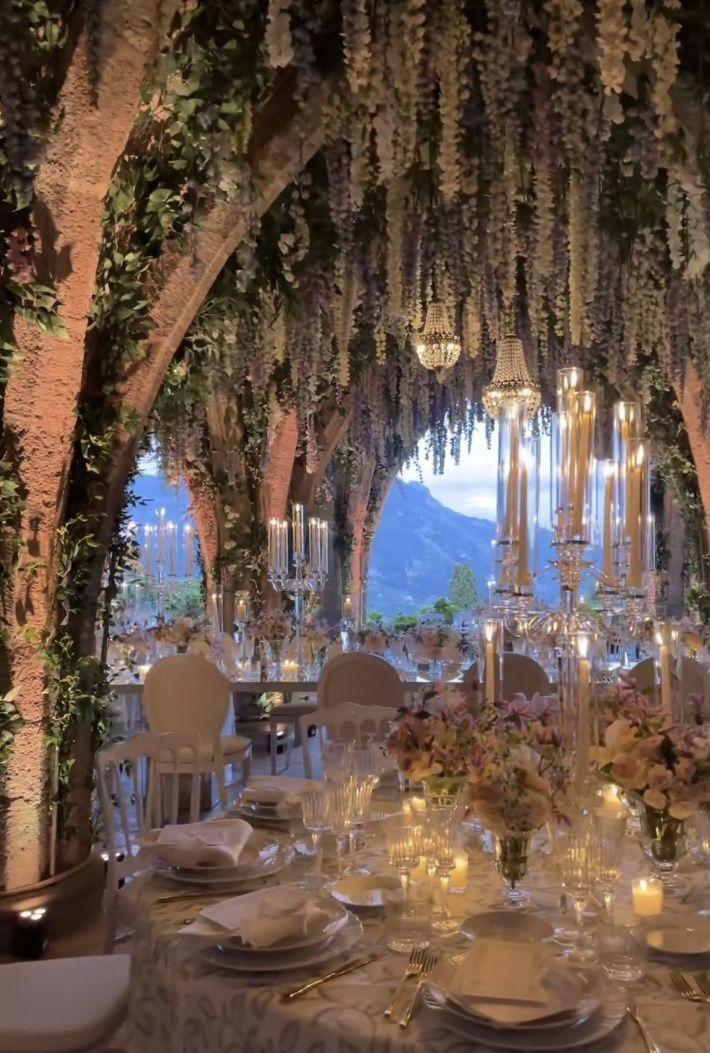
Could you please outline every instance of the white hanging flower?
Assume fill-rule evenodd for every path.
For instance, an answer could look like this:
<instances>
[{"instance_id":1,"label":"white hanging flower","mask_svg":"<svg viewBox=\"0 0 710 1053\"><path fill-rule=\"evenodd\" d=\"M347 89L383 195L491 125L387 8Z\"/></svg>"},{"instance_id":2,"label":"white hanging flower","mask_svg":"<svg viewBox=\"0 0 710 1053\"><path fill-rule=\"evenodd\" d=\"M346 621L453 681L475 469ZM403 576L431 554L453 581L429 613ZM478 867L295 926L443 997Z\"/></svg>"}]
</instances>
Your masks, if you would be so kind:
<instances>
[{"instance_id":1,"label":"white hanging flower","mask_svg":"<svg viewBox=\"0 0 710 1053\"><path fill-rule=\"evenodd\" d=\"M606 94L617 94L622 91L625 77L625 59L627 28L625 13L625 0L598 0L598 8L597 15L600 76Z\"/></svg>"},{"instance_id":2,"label":"white hanging flower","mask_svg":"<svg viewBox=\"0 0 710 1053\"><path fill-rule=\"evenodd\" d=\"M289 12L290 0L269 0L267 23L265 35L268 58L270 65L274 68L282 68L288 66L293 60L294 54L291 36L291 29Z\"/></svg>"},{"instance_id":3,"label":"white hanging flower","mask_svg":"<svg viewBox=\"0 0 710 1053\"><path fill-rule=\"evenodd\" d=\"M437 51L437 73L439 81L439 113L441 125L441 135L438 160L440 175L440 186L443 200L451 200L461 189L460 149L462 111L467 95L467 87L465 75L467 56L470 49L470 30L468 21L460 7L459 0L445 0L442 20L443 28Z\"/></svg>"},{"instance_id":4,"label":"white hanging flower","mask_svg":"<svg viewBox=\"0 0 710 1053\"><path fill-rule=\"evenodd\" d=\"M671 91L676 82L679 64L679 44L677 39L680 26L678 22L669 20L662 12L656 12L650 22L651 58L654 76L651 92L652 103L658 119L657 136L662 138L674 133L677 127L677 123L673 110Z\"/></svg>"},{"instance_id":5,"label":"white hanging flower","mask_svg":"<svg viewBox=\"0 0 710 1053\"><path fill-rule=\"evenodd\" d=\"M572 172L569 179L568 232L569 260L569 323L571 343L576 346L582 346L584 309L584 207L581 178L579 172Z\"/></svg>"},{"instance_id":6,"label":"white hanging flower","mask_svg":"<svg viewBox=\"0 0 710 1053\"><path fill-rule=\"evenodd\" d=\"M629 56L634 63L640 61L647 52L648 44L648 25L646 5L646 0L631 0L631 13L627 41L627 48Z\"/></svg>"},{"instance_id":7,"label":"white hanging flower","mask_svg":"<svg viewBox=\"0 0 710 1053\"><path fill-rule=\"evenodd\" d=\"M356 96L366 91L370 77L371 46L372 42L367 0L341 0L341 6L343 30L343 40L346 63L347 79L352 92Z\"/></svg>"}]
</instances>

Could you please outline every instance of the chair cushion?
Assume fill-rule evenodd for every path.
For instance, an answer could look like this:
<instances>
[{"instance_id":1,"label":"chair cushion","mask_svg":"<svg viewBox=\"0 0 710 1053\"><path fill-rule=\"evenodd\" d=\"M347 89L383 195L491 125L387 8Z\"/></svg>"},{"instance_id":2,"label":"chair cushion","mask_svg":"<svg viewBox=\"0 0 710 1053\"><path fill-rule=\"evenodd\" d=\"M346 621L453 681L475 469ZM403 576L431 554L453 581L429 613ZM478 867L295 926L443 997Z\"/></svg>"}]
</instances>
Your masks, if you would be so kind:
<instances>
[{"instance_id":1,"label":"chair cushion","mask_svg":"<svg viewBox=\"0 0 710 1053\"><path fill-rule=\"evenodd\" d=\"M277 704L270 710L270 715L273 720L285 722L294 720L298 720L302 716L309 715L317 711L318 707L317 702L303 700L287 703Z\"/></svg>"},{"instance_id":2,"label":"chair cushion","mask_svg":"<svg viewBox=\"0 0 710 1053\"><path fill-rule=\"evenodd\" d=\"M125 1014L129 990L130 956L125 954L56 959L0 965L0 1053L67 1053L86 1049L109 1037L119 1026Z\"/></svg>"},{"instance_id":3,"label":"chair cushion","mask_svg":"<svg viewBox=\"0 0 710 1053\"><path fill-rule=\"evenodd\" d=\"M221 744L223 757L230 755L247 752L251 749L251 740L245 737L237 735L226 735L221 737Z\"/></svg>"}]
</instances>

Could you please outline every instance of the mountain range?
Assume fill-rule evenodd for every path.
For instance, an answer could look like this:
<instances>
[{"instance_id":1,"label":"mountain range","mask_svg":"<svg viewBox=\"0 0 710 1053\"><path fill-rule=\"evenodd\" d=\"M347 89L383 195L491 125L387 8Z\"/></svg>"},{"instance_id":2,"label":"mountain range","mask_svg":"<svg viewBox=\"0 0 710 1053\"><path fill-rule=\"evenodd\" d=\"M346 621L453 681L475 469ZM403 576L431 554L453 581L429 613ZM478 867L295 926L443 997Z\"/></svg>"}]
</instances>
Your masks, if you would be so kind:
<instances>
[{"instance_id":1,"label":"mountain range","mask_svg":"<svg viewBox=\"0 0 710 1053\"><path fill-rule=\"evenodd\" d=\"M447 595L454 568L458 564L469 564L475 574L480 602L487 598L487 583L492 571L492 545L495 535L495 522L465 515L440 503L422 483L396 480L385 503L374 539L370 562L367 603L368 611L381 612L387 621L400 613L411 614ZM538 546L542 566L548 561L551 555L549 530L539 530ZM538 583L541 599L550 599L557 593L557 585L552 581Z\"/></svg>"}]
</instances>

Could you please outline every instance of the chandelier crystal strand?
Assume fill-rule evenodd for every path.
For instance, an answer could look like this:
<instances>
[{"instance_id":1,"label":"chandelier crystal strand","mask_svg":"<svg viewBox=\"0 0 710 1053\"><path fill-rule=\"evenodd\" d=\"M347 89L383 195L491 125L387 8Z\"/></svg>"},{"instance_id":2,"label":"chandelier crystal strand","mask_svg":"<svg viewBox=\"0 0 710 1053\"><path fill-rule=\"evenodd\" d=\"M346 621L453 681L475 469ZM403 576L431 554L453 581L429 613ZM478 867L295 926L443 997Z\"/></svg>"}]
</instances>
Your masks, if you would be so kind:
<instances>
[{"instance_id":1,"label":"chandelier crystal strand","mask_svg":"<svg viewBox=\"0 0 710 1053\"><path fill-rule=\"evenodd\" d=\"M415 347L417 357L424 368L441 373L451 369L459 359L461 351L461 343L451 324L448 310L443 302L434 299L428 305L424 324Z\"/></svg>"}]
</instances>

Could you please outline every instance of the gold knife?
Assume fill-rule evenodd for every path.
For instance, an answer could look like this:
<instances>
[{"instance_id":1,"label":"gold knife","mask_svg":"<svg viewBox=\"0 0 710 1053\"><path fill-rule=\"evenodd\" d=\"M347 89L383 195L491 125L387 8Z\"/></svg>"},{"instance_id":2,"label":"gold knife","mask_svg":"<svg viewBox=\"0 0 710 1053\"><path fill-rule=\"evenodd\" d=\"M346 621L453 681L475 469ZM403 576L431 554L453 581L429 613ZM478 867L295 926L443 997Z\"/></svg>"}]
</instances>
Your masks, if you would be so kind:
<instances>
[{"instance_id":1,"label":"gold knife","mask_svg":"<svg viewBox=\"0 0 710 1053\"><path fill-rule=\"evenodd\" d=\"M321 976L295 989L286 992L282 992L281 998L287 1001L296 998L325 983L331 980L347 974L367 965L380 956L378 952L370 955L347 963L334 970L327 974Z\"/></svg>"}]
</instances>

